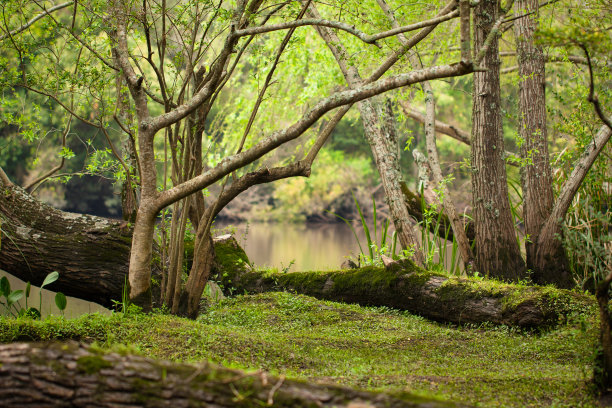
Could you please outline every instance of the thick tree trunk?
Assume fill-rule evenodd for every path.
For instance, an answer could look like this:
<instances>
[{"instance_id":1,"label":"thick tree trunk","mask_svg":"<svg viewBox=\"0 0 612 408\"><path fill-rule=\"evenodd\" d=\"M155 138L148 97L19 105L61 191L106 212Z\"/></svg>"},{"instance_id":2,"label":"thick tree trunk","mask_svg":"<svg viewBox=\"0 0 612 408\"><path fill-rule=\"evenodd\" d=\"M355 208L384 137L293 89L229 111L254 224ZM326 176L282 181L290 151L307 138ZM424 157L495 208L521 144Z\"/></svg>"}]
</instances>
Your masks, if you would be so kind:
<instances>
[{"instance_id":1,"label":"thick tree trunk","mask_svg":"<svg viewBox=\"0 0 612 408\"><path fill-rule=\"evenodd\" d=\"M456 407L460 405L404 395L401 399L383 394L354 390L338 386L307 383L269 376L265 372L245 373L205 363L197 366L152 360L144 357L112 353L104 354L73 342L67 343L36 344L16 343L0 346L0 406L13 407L93 406L98 407L245 407L264 406L287 407L413 407Z\"/></svg>"},{"instance_id":2,"label":"thick tree trunk","mask_svg":"<svg viewBox=\"0 0 612 408\"><path fill-rule=\"evenodd\" d=\"M474 73L472 146L472 188L474 215L476 230L476 270L489 276L515 281L526 276L525 267L516 238L509 205L506 170L503 156L504 150L501 113L498 40L495 36L481 64L486 70ZM475 49L481 49L493 27L499 13L499 5L497 0L481 0L474 9L474 33Z\"/></svg>"},{"instance_id":3,"label":"thick tree trunk","mask_svg":"<svg viewBox=\"0 0 612 408\"><path fill-rule=\"evenodd\" d=\"M112 306L112 299L120 300L128 269L131 240L131 230L121 222L93 216L62 212L37 200L17 186L3 186L0 195L0 217L2 221L2 244L0 250L0 268L23 280L39 286L47 274L53 271L59 272L60 278L47 288L68 295L95 302L107 307Z\"/></svg>"},{"instance_id":4,"label":"thick tree trunk","mask_svg":"<svg viewBox=\"0 0 612 408\"><path fill-rule=\"evenodd\" d=\"M526 244L527 267L538 274L538 269L542 267L549 269L550 265L536 265L536 255L540 232L551 213L554 199L551 168L549 160L546 119L545 80L545 65L546 59L542 47L534 43L534 33L537 28L538 9L539 5L537 0L517 0L515 4L516 15L534 13L519 19L514 23L519 71L519 133L522 139L521 156L526 161L521 168L521 178L524 202L523 213L525 232L528 237ZM555 269L569 271L569 263L560 239L551 239L546 239L543 245L550 247L546 251L555 257L551 259ZM559 283L565 283L561 273Z\"/></svg>"},{"instance_id":5,"label":"thick tree trunk","mask_svg":"<svg viewBox=\"0 0 612 408\"><path fill-rule=\"evenodd\" d=\"M591 297L560 289L534 286L528 287L500 283L482 282L474 279L452 278L421 270L408 261L402 265L396 262L388 268L369 267L351 270L312 272L278 273L274 274L267 271L254 271L249 268L238 268L217 278L225 289L231 289L235 293L257 293L282 290L299 293L323 299L369 306L383 306L408 311L433 320L462 324L467 323L480 324L486 322L526 328L554 326L567 316L578 311L593 310L594 302Z\"/></svg>"}]
</instances>

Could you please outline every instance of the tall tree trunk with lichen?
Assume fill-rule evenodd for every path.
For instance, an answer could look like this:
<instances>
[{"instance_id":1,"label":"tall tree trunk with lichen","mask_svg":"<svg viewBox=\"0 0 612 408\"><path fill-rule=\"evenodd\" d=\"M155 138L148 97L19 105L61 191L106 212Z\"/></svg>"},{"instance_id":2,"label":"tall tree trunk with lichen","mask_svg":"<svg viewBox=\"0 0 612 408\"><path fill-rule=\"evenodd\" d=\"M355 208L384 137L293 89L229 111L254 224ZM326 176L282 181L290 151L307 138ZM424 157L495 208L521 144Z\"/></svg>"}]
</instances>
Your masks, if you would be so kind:
<instances>
[{"instance_id":1,"label":"tall tree trunk with lichen","mask_svg":"<svg viewBox=\"0 0 612 408\"><path fill-rule=\"evenodd\" d=\"M484 69L474 73L472 146L471 151L472 181L474 216L476 228L476 269L486 275L507 280L517 280L525 276L525 267L515 235L508 196L507 178L504 159L504 148L501 112L498 40L494 37L481 63ZM492 31L499 14L499 2L495 0L481 0L474 9L474 37L475 49L482 48L488 35Z\"/></svg>"},{"instance_id":2,"label":"tall tree trunk with lichen","mask_svg":"<svg viewBox=\"0 0 612 408\"><path fill-rule=\"evenodd\" d=\"M549 160L546 117L545 80L545 66L546 58L540 45L535 44L534 36L538 23L538 12L539 4L537 0L517 0L515 4L516 15L526 15L516 20L514 26L517 48L519 83L519 133L521 140L521 157L523 161L521 169L521 181L524 201L523 214L525 227L527 267L533 271L533 279L538 283L545 284L550 283L565 287L571 285L569 262L559 235L545 238L545 242L540 243L540 233L552 211L554 200L551 166ZM553 262L557 277L543 271L551 268L550 262ZM537 251L550 253L550 256L536 256Z\"/></svg>"}]
</instances>

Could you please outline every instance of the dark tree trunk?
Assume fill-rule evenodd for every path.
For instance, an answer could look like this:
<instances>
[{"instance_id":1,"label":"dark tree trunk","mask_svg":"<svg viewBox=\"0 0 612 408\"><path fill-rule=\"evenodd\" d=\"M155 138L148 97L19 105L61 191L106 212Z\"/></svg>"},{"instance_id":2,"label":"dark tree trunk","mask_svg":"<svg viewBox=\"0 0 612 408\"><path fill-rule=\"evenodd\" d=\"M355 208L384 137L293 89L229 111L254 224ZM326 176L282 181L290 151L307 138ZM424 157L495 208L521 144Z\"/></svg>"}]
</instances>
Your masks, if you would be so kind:
<instances>
[{"instance_id":1,"label":"dark tree trunk","mask_svg":"<svg viewBox=\"0 0 612 408\"><path fill-rule=\"evenodd\" d=\"M128 269L131 240L131 231L124 223L99 217L63 212L41 202L26 193L23 189L13 186L3 187L0 196L0 216L2 220L2 244L0 250L0 268L23 280L39 286L47 274L53 271L59 272L60 278L47 288L72 296L95 302L107 307L112 306L112 299L120 300Z\"/></svg>"},{"instance_id":2,"label":"dark tree trunk","mask_svg":"<svg viewBox=\"0 0 612 408\"><path fill-rule=\"evenodd\" d=\"M152 360L144 357L111 353L106 354L91 350L76 343L54 343L43 345L14 343L0 346L0 406L13 407L53 407L57 406L76 407L84 406L107 407L247 407L264 406L287 407L413 407L456 407L460 405L404 395L401 399L383 394L354 390L333 385L313 384L269 376L261 371L249 374L205 363L197 366Z\"/></svg>"},{"instance_id":3,"label":"dark tree trunk","mask_svg":"<svg viewBox=\"0 0 612 408\"><path fill-rule=\"evenodd\" d=\"M474 73L472 146L471 152L472 168L472 189L474 214L476 233L476 269L480 272L492 277L515 281L525 276L525 267L516 238L509 204L506 172L504 158L504 150L501 112L498 40L494 38L481 64L487 70ZM499 14L499 5L497 0L481 0L474 9L474 35L475 49L481 49Z\"/></svg>"},{"instance_id":4,"label":"dark tree trunk","mask_svg":"<svg viewBox=\"0 0 612 408\"><path fill-rule=\"evenodd\" d=\"M594 377L599 388L605 392L609 392L612 388L612 323L609 306L609 296L610 282L612 278L612 274L597 285L596 296L599 308L600 326L600 343L601 349L596 366L596 371Z\"/></svg>"},{"instance_id":5,"label":"dark tree trunk","mask_svg":"<svg viewBox=\"0 0 612 408\"><path fill-rule=\"evenodd\" d=\"M594 303L592 298L569 291L536 286L527 287L504 284L491 285L470 279L452 278L421 270L407 261L403 266L396 262L387 269L370 267L350 270L314 272L277 273L273 274L268 271L254 271L249 268L238 269L218 277L223 287L237 293L257 293L282 290L340 302L355 303L366 306L384 306L407 311L434 320L443 322L480 324L486 322L526 328L554 326L576 310L592 310Z\"/></svg>"},{"instance_id":6,"label":"dark tree trunk","mask_svg":"<svg viewBox=\"0 0 612 408\"><path fill-rule=\"evenodd\" d=\"M521 178L524 202L523 213L525 232L528 237L526 244L527 267L533 271L533 278L537 283L547 284L551 283L564 287L572 287L569 263L560 238L554 234L540 238L541 231L552 211L554 200L551 169L549 159L546 118L545 81L545 65L546 59L542 47L534 43L534 33L537 28L538 10L539 5L537 0L519 0L514 4L518 15L532 13L515 21L514 25L517 47L517 53L519 72L519 106L520 110L519 131L522 140L521 157L526 161L521 168Z\"/></svg>"}]
</instances>

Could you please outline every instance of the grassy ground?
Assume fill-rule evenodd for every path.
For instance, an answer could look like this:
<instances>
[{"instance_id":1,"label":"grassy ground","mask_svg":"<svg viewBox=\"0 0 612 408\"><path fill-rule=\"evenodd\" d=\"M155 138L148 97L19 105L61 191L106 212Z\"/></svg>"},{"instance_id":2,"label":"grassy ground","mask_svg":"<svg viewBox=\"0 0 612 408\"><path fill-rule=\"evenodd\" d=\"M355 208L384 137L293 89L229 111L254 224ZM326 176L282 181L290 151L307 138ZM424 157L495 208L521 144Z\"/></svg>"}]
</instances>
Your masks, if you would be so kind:
<instances>
[{"instance_id":1,"label":"grassy ground","mask_svg":"<svg viewBox=\"0 0 612 408\"><path fill-rule=\"evenodd\" d=\"M408 392L487 407L596 406L596 400L589 383L592 376L593 353L597 335L595 318L587 317L545 333L524 333L501 327L449 327L398 311L362 307L322 301L309 297L284 293L269 293L224 300L211 308L195 322L159 313L105 316L87 315L74 320L50 319L43 321L0 319L0 342L43 340L54 338L95 341L104 347L129 347L132 351L149 356L183 362L214 361L230 367L253 370L262 369L296 378L335 383L349 386L395 393Z\"/></svg>"}]
</instances>

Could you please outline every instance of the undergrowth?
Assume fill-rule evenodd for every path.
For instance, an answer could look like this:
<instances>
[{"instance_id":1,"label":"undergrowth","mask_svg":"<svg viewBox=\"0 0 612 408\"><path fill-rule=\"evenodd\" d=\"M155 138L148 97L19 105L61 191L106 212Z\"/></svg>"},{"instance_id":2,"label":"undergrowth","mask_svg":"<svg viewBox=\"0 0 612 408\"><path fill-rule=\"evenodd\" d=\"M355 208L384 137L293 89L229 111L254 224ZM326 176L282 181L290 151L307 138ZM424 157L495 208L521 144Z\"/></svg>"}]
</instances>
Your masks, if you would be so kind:
<instances>
[{"instance_id":1,"label":"undergrowth","mask_svg":"<svg viewBox=\"0 0 612 408\"><path fill-rule=\"evenodd\" d=\"M318 300L304 296L285 293L268 293L260 295L231 298L214 305L195 322L161 313L141 314L85 315L76 319L50 318L42 320L0 318L0 341L78 340L93 343L98 347L183 362L213 361L230 367L251 370L262 369L300 379L338 383L343 385L393 393L408 392L488 407L594 406L595 402L590 385L593 351L597 335L594 321L564 325L555 330L538 334L502 327L481 326L455 327L434 323L422 318L387 308L368 308Z\"/></svg>"}]
</instances>

